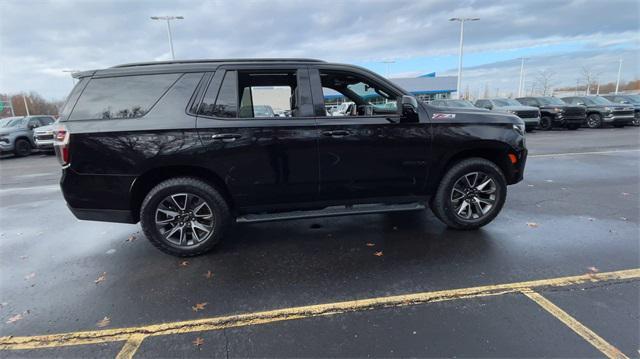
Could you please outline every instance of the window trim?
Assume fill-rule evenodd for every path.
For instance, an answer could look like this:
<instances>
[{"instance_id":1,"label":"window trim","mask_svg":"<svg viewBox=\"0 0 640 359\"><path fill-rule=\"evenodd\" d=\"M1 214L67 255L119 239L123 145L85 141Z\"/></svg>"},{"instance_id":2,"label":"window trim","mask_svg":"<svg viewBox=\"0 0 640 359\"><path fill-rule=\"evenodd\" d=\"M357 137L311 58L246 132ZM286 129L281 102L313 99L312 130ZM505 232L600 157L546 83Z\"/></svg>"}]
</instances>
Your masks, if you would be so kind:
<instances>
[{"instance_id":1,"label":"window trim","mask_svg":"<svg viewBox=\"0 0 640 359\"><path fill-rule=\"evenodd\" d=\"M398 94L396 89L388 86L381 85L380 82L373 78L349 69L341 69L328 66L314 66L310 68L310 72L314 69L318 71L319 77L317 84L322 94L322 108L327 109L324 100L324 94L321 79L321 72L325 71L343 73L354 75L359 78L367 80L380 87L387 92L391 92L392 95L396 94L396 106L398 106L399 98L403 94ZM344 119L357 119L364 120L372 118L384 118L397 117L399 120L402 116L397 109L394 113L359 116L338 116L316 115L315 118ZM316 81L312 81L311 86L313 92L315 87L314 82ZM314 103L314 107L318 104Z\"/></svg>"},{"instance_id":2,"label":"window trim","mask_svg":"<svg viewBox=\"0 0 640 359\"><path fill-rule=\"evenodd\" d=\"M242 66L219 66L207 87L203 90L203 94L198 101L198 112L208 90L210 89L212 85L216 86L215 97L217 101L225 74L232 71L239 72L267 72L283 70L286 71L294 71L298 87L304 85L304 81L300 81L300 70L307 70L307 67L298 65L256 66ZM237 117L229 118L205 115L196 113L197 118L209 119L221 121L246 122L257 121L276 121L281 122L295 120L306 120L315 119L316 115L289 117ZM238 116L240 105L239 88L236 92L238 96Z\"/></svg>"},{"instance_id":3,"label":"window trim","mask_svg":"<svg viewBox=\"0 0 640 359\"><path fill-rule=\"evenodd\" d=\"M151 112L156 105L175 85L179 81L185 76L185 72L172 72L168 73L154 73L144 74L111 76L96 77L92 77L86 82L71 111L64 122L87 121L100 121L123 120L137 120L145 118L147 114ZM167 88L152 104L142 116L134 117L121 117L104 119L106 118L91 118L71 119L79 102L91 81L112 78L117 78L135 76L169 75L167 74L177 74L179 75Z\"/></svg>"}]
</instances>

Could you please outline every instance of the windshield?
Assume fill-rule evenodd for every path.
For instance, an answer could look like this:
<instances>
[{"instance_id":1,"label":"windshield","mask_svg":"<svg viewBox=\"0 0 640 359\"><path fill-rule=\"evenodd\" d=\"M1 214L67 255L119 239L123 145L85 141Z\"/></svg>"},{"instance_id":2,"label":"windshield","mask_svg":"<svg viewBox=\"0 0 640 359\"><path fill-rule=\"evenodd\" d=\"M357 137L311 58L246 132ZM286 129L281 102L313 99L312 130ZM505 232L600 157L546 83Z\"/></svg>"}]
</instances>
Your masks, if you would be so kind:
<instances>
[{"instance_id":1,"label":"windshield","mask_svg":"<svg viewBox=\"0 0 640 359\"><path fill-rule=\"evenodd\" d=\"M608 100L603 97L599 96L596 96L588 98L592 103L600 105L609 105L613 104L612 102Z\"/></svg>"},{"instance_id":2,"label":"windshield","mask_svg":"<svg viewBox=\"0 0 640 359\"><path fill-rule=\"evenodd\" d=\"M457 108L476 108L473 104L465 100L445 100L441 101L434 101L433 105L439 106Z\"/></svg>"},{"instance_id":3,"label":"windshield","mask_svg":"<svg viewBox=\"0 0 640 359\"><path fill-rule=\"evenodd\" d=\"M567 104L558 98L554 97L542 97L538 99L542 104L543 105L556 105L563 106Z\"/></svg>"},{"instance_id":4,"label":"windshield","mask_svg":"<svg viewBox=\"0 0 640 359\"><path fill-rule=\"evenodd\" d=\"M25 122L26 118L22 117L16 117L12 118L7 118L1 125L2 127L7 128L16 127L21 125Z\"/></svg>"},{"instance_id":5,"label":"windshield","mask_svg":"<svg viewBox=\"0 0 640 359\"><path fill-rule=\"evenodd\" d=\"M633 103L634 104L640 104L640 95L626 95L625 98L629 100L629 102Z\"/></svg>"},{"instance_id":6,"label":"windshield","mask_svg":"<svg viewBox=\"0 0 640 359\"><path fill-rule=\"evenodd\" d=\"M271 107L272 106L264 105L257 105L255 106L254 107L254 116L257 117L273 117L274 113Z\"/></svg>"},{"instance_id":7,"label":"windshield","mask_svg":"<svg viewBox=\"0 0 640 359\"><path fill-rule=\"evenodd\" d=\"M513 99L495 99L491 101L498 107L511 106L524 106L521 104L517 101Z\"/></svg>"}]
</instances>

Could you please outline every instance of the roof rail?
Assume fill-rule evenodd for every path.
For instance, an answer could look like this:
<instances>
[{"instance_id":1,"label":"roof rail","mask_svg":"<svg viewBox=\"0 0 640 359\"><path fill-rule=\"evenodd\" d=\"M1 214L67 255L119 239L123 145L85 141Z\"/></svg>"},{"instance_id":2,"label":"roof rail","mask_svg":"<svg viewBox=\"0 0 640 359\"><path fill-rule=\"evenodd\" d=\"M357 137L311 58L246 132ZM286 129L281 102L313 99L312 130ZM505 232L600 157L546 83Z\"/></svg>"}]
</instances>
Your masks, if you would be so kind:
<instances>
[{"instance_id":1,"label":"roof rail","mask_svg":"<svg viewBox=\"0 0 640 359\"><path fill-rule=\"evenodd\" d=\"M161 65L182 64L212 63L244 62L248 63L255 62L312 62L316 63L325 61L316 59L300 58L242 58L238 59L207 59L185 60L163 61L133 63L114 66L111 68L121 68L143 66Z\"/></svg>"}]
</instances>

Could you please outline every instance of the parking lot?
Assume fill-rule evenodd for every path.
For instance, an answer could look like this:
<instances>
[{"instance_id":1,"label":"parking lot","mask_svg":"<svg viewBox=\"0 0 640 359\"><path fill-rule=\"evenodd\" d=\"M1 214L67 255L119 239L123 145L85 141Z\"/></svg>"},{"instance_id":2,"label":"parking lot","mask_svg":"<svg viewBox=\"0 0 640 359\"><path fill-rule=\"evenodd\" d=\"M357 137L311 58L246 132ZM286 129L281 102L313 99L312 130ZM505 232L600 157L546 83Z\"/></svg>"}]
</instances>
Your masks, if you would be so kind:
<instances>
[{"instance_id":1,"label":"parking lot","mask_svg":"<svg viewBox=\"0 0 640 359\"><path fill-rule=\"evenodd\" d=\"M530 152L524 181L510 188L505 208L495 221L477 232L449 231L428 211L236 225L227 239L214 253L184 260L162 254L147 242L137 225L77 221L67 209L58 186L60 167L53 155L35 154L25 158L6 157L0 160L0 350L1 357L184 357L281 357L448 356L519 357L640 357L640 226L640 128L537 132L526 135Z\"/></svg>"}]
</instances>

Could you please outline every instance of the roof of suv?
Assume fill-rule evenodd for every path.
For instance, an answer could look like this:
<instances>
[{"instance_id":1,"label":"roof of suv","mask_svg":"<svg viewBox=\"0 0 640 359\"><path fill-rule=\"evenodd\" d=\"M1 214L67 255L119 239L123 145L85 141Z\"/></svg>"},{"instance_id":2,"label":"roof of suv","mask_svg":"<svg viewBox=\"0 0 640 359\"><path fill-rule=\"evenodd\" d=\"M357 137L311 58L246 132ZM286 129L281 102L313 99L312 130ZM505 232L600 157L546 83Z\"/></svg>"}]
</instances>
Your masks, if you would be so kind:
<instances>
[{"instance_id":1,"label":"roof of suv","mask_svg":"<svg viewBox=\"0 0 640 359\"><path fill-rule=\"evenodd\" d=\"M164 61L146 62L123 64L104 69L91 70L74 73L71 75L75 78L79 78L96 75L104 75L108 76L118 74L143 73L153 72L157 73L178 71L209 71L219 66L229 64L275 65L280 64L300 64L327 63L323 60L304 58L244 58L242 59L206 59L184 60Z\"/></svg>"}]
</instances>

